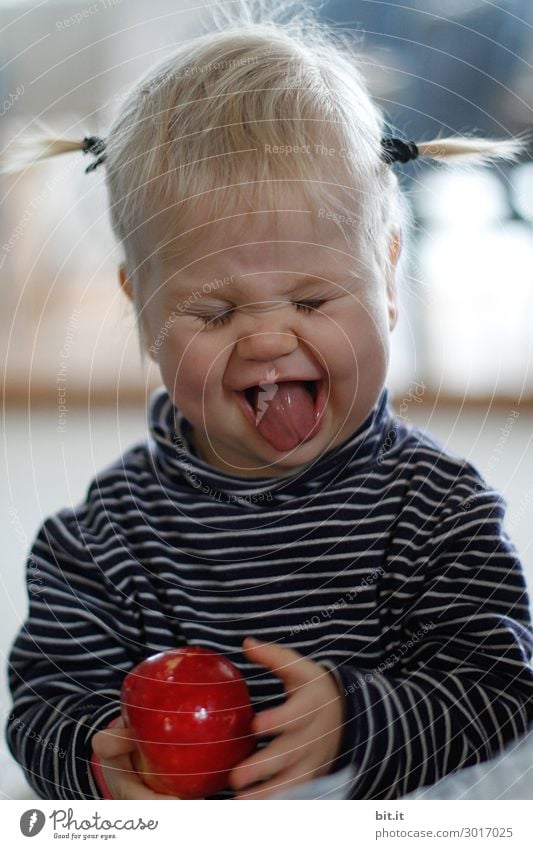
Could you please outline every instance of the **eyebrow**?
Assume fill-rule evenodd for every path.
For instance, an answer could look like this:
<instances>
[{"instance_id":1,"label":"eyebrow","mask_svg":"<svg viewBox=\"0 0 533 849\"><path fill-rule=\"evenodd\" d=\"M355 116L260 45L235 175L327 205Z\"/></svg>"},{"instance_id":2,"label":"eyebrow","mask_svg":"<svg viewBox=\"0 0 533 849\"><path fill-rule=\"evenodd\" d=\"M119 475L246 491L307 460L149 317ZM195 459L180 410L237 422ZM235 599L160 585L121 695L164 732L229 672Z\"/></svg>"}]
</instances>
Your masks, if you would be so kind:
<instances>
[{"instance_id":1,"label":"eyebrow","mask_svg":"<svg viewBox=\"0 0 533 849\"><path fill-rule=\"evenodd\" d=\"M227 287L231 286L233 292L243 293L243 288L240 279L246 284L245 277L254 275L252 273L241 278L230 275L219 278L214 277L209 280L205 280L196 291L204 298L215 297L220 293L227 291ZM335 280L331 280L327 271L318 271L313 274L298 274L294 272L282 272L283 275L297 274L297 278L284 287L284 292L314 286L318 287L335 285ZM170 294L175 295L181 295L192 294L191 285L184 281L171 287ZM341 273L342 278L355 279L356 275L351 271ZM210 282L214 287L204 292L203 285L207 286ZM271 271L263 274L275 274L280 272ZM220 281L217 286L217 280Z\"/></svg>"}]
</instances>

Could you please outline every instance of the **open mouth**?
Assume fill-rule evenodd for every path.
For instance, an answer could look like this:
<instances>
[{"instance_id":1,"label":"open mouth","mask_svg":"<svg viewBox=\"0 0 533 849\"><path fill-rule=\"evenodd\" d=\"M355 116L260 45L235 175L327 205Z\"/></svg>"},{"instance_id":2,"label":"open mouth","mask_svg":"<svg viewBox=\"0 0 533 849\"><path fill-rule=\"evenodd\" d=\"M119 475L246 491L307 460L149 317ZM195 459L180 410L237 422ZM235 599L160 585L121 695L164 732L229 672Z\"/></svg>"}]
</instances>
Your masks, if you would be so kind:
<instances>
[{"instance_id":1,"label":"open mouth","mask_svg":"<svg viewBox=\"0 0 533 849\"><path fill-rule=\"evenodd\" d=\"M329 396L329 382L324 378L313 380L279 380L275 383L251 386L235 392L240 407L245 417L255 431L278 451L288 451L303 443L307 442L317 435L322 426L323 416ZM300 384L300 393L295 392L295 387L290 388L284 384ZM309 398L307 405L302 395L302 387Z\"/></svg>"},{"instance_id":2,"label":"open mouth","mask_svg":"<svg viewBox=\"0 0 533 849\"><path fill-rule=\"evenodd\" d=\"M265 388L256 384L256 385L249 387L243 391L243 393L254 414L257 410L259 391ZM312 380L310 381L301 381L311 396L314 404L315 404L318 396L318 386L319 381Z\"/></svg>"}]
</instances>

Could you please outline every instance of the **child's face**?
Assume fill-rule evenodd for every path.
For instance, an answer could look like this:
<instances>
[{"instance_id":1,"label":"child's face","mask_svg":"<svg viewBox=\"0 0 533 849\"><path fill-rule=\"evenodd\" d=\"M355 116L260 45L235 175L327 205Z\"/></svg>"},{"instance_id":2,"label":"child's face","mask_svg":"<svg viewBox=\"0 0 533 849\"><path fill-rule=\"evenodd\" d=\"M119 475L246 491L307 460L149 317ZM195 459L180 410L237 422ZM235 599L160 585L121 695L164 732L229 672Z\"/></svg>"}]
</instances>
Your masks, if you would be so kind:
<instances>
[{"instance_id":1,"label":"child's face","mask_svg":"<svg viewBox=\"0 0 533 849\"><path fill-rule=\"evenodd\" d=\"M332 219L301 208L301 204L293 204L293 211L248 214L202 228L203 240L180 262L180 270L168 269L144 301L143 318L148 342L168 392L193 427L193 441L201 458L220 470L243 476L274 476L290 474L347 439L367 417L383 388L389 359L389 333L397 319L393 287L386 284L372 257L358 257L356 248L345 240ZM263 382L268 385L256 395L254 408L248 407L241 389ZM302 385L283 381L319 380L316 402ZM206 327L202 320L230 311L228 315ZM398 243L391 247L391 258L396 262Z\"/></svg>"}]
</instances>

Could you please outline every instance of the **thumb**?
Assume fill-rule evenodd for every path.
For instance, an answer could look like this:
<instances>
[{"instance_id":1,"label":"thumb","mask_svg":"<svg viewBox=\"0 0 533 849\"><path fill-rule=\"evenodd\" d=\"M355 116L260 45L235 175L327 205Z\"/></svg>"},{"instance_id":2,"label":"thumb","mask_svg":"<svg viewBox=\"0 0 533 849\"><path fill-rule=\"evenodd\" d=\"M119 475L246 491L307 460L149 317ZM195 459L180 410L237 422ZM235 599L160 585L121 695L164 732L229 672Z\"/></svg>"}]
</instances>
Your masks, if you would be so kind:
<instances>
[{"instance_id":1,"label":"thumb","mask_svg":"<svg viewBox=\"0 0 533 849\"><path fill-rule=\"evenodd\" d=\"M317 678L324 671L319 669L315 663L309 660L293 649L278 643L263 642L251 637L246 637L243 643L243 649L246 655L251 661L271 670L284 684L287 693Z\"/></svg>"}]
</instances>

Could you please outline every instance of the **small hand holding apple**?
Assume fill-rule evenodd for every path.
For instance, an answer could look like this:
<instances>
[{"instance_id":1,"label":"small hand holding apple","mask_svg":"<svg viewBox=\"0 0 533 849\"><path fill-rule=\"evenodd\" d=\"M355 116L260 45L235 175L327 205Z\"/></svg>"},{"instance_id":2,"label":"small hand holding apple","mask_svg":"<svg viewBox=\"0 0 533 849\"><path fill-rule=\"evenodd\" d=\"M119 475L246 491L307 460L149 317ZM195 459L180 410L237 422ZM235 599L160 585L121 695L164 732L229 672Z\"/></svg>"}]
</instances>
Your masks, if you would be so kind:
<instances>
[{"instance_id":1,"label":"small hand holding apple","mask_svg":"<svg viewBox=\"0 0 533 849\"><path fill-rule=\"evenodd\" d=\"M339 752L343 730L344 716L344 700L333 675L325 668L294 650L279 644L263 643L248 637L242 645L249 660L270 669L284 684L287 699L282 705L262 712L253 718L252 729L257 738L277 735L272 742L236 766L230 774L230 786L240 792L236 799L257 799L266 798L294 784L299 784L328 773Z\"/></svg>"},{"instance_id":2,"label":"small hand holding apple","mask_svg":"<svg viewBox=\"0 0 533 849\"><path fill-rule=\"evenodd\" d=\"M250 661L268 667L283 682L287 696L285 704L254 716L246 683L240 672L227 658L201 647L186 646L153 655L136 666L125 678L121 690L121 718L111 727L97 733L93 739L93 751L100 761L103 775L112 797L118 799L189 799L209 796L229 785L241 792L237 799L268 798L272 793L328 773L339 751L344 717L344 701L333 676L323 667L293 650L278 644L263 643L248 637L242 646ZM264 749L254 754L256 737L278 735Z\"/></svg>"},{"instance_id":3,"label":"small hand holding apple","mask_svg":"<svg viewBox=\"0 0 533 849\"><path fill-rule=\"evenodd\" d=\"M156 800L177 798L156 793L147 786L134 768L131 758L136 749L133 732L125 727L121 717L112 727L98 732L94 736L92 742L94 754L99 758L106 783L113 798L120 800Z\"/></svg>"}]
</instances>

